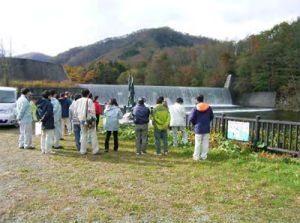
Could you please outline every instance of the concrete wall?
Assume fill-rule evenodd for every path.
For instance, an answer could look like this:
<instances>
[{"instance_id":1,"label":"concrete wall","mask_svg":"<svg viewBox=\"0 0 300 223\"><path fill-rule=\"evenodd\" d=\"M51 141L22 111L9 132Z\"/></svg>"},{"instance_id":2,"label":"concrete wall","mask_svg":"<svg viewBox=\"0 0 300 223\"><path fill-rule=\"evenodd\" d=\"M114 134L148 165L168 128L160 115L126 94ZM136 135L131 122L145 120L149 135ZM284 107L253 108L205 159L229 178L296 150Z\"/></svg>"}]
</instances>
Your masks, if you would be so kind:
<instances>
[{"instance_id":1,"label":"concrete wall","mask_svg":"<svg viewBox=\"0 0 300 223\"><path fill-rule=\"evenodd\" d=\"M276 92L253 92L251 93L245 93L240 96L236 101L236 103L243 106L256 107L264 107L275 108L276 104Z\"/></svg>"},{"instance_id":2,"label":"concrete wall","mask_svg":"<svg viewBox=\"0 0 300 223\"><path fill-rule=\"evenodd\" d=\"M62 65L58 64L37 61L28 59L10 58L0 58L0 78L3 78L4 68L8 72L10 80L23 80L25 81L40 80L61 81L68 80L67 74L65 72Z\"/></svg>"}]
</instances>

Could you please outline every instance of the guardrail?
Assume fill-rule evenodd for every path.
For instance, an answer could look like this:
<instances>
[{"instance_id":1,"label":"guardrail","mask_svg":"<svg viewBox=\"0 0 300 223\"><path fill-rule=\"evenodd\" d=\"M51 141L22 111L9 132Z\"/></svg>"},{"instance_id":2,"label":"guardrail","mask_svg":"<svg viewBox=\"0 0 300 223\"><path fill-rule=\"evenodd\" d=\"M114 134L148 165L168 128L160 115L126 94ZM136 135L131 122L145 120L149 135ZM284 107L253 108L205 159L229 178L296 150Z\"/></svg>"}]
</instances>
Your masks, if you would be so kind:
<instances>
[{"instance_id":1,"label":"guardrail","mask_svg":"<svg viewBox=\"0 0 300 223\"><path fill-rule=\"evenodd\" d=\"M220 133L226 138L228 138L228 121L242 122L249 123L249 136L248 141L251 142L254 147L264 147L270 150L288 153L296 155L300 158L300 122L283 121L273 120L268 120L262 119L258 116L255 118L245 118L228 116L223 114L221 115L216 115L211 123L211 131ZM187 120L187 125L190 126L190 122L189 124Z\"/></svg>"}]
</instances>

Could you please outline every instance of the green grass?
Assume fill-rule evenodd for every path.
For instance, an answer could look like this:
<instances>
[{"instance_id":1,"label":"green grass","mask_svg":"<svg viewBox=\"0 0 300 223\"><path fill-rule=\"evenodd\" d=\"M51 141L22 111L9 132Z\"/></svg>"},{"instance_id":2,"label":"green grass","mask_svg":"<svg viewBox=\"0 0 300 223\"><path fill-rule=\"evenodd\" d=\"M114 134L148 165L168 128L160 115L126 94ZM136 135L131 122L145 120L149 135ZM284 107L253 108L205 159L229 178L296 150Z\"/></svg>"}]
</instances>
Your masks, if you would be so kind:
<instances>
[{"instance_id":1,"label":"green grass","mask_svg":"<svg viewBox=\"0 0 300 223\"><path fill-rule=\"evenodd\" d=\"M16 199L14 206L3 214L1 220L13 221L19 217L22 222L41 222L45 221L62 222L230 222L300 222L300 162L296 159L265 153L254 153L247 146L221 140L213 135L211 144L214 148L210 150L208 160L199 162L192 161L193 148L171 148L168 156L155 156L153 143L149 144L148 154L141 156L135 156L134 140L121 139L119 152L111 152L97 156L93 156L90 149L87 155L82 156L75 150L73 137L67 137L63 144L65 148L53 156L42 156L38 150L32 151L30 156L22 157L18 167L14 173L19 181L15 182L15 192L10 192L11 199ZM99 142L102 149L104 144L103 135L99 133ZM34 160L39 160L38 166L33 165Z\"/></svg>"}]
</instances>

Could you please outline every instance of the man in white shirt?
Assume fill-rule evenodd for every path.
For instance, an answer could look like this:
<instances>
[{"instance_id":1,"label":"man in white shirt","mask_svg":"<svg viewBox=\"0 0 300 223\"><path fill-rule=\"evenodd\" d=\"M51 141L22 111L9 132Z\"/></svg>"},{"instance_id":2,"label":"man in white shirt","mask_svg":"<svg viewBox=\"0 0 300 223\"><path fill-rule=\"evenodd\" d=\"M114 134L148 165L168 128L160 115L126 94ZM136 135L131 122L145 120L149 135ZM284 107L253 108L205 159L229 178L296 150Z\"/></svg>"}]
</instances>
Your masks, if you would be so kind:
<instances>
[{"instance_id":1,"label":"man in white shirt","mask_svg":"<svg viewBox=\"0 0 300 223\"><path fill-rule=\"evenodd\" d=\"M80 123L81 132L80 141L81 142L80 149L80 154L85 155L87 152L88 133L90 134L92 143L93 153L94 155L99 154L99 150L98 141L96 133L96 125L90 128L86 125L86 121L92 119L96 120L95 108L93 102L88 96L90 95L90 91L88 89L84 89L82 92L82 98L79 99L75 101L74 106L74 115L79 119Z\"/></svg>"},{"instance_id":2,"label":"man in white shirt","mask_svg":"<svg viewBox=\"0 0 300 223\"><path fill-rule=\"evenodd\" d=\"M21 95L18 99L16 103L16 105L17 119L20 127L19 148L22 149L35 149L32 145L32 112L31 105L29 99L30 94L31 96L31 91L27 88L23 88L21 91Z\"/></svg>"},{"instance_id":3,"label":"man in white shirt","mask_svg":"<svg viewBox=\"0 0 300 223\"><path fill-rule=\"evenodd\" d=\"M62 110L61 105L57 98L56 99L57 95L54 89L50 91L51 104L53 105L54 121L54 133L53 148L56 149L61 149L64 147L62 146L61 146L59 141L62 135L61 132L61 128Z\"/></svg>"},{"instance_id":4,"label":"man in white shirt","mask_svg":"<svg viewBox=\"0 0 300 223\"><path fill-rule=\"evenodd\" d=\"M182 105L183 103L183 99L179 97L179 98L176 99L176 103L172 104L174 105L169 106L169 111L171 116L170 125L172 129L173 141L173 145L174 147L178 147L178 140L177 133L178 131L182 131L183 135L183 143L185 146L188 142L188 137L186 127L186 112L184 106Z\"/></svg>"}]
</instances>

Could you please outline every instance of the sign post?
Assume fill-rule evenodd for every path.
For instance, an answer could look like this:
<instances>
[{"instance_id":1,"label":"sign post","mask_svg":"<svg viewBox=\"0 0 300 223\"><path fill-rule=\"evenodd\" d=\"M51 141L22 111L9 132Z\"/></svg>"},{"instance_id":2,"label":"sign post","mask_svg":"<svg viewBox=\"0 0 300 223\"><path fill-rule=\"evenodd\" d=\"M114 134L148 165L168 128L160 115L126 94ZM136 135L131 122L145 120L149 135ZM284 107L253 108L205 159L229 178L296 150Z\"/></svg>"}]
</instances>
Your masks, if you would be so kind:
<instances>
[{"instance_id":1,"label":"sign post","mask_svg":"<svg viewBox=\"0 0 300 223\"><path fill-rule=\"evenodd\" d=\"M248 122L229 121L228 121L227 137L228 139L232 139L242 141L249 141L249 137L250 123Z\"/></svg>"}]
</instances>

